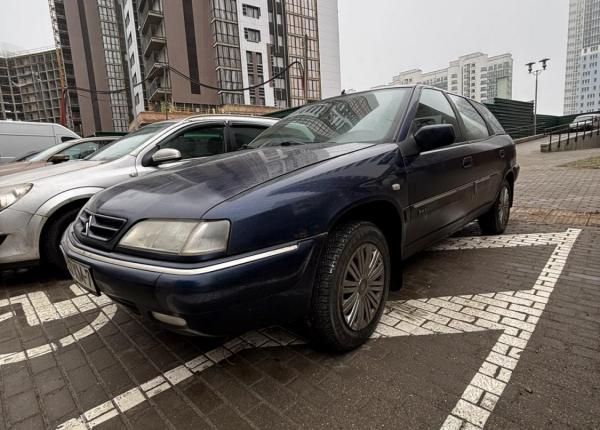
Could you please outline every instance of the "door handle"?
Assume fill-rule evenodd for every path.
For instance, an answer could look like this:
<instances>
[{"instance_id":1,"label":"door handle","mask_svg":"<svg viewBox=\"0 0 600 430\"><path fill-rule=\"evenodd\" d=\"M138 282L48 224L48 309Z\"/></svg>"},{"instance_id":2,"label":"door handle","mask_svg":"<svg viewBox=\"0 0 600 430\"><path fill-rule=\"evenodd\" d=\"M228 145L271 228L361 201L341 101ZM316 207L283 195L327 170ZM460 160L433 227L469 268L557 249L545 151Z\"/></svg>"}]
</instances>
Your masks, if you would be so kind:
<instances>
[{"instance_id":1,"label":"door handle","mask_svg":"<svg viewBox=\"0 0 600 430\"><path fill-rule=\"evenodd\" d=\"M499 156L502 160L505 156L505 151L504 149L500 149L499 152Z\"/></svg>"},{"instance_id":2,"label":"door handle","mask_svg":"<svg viewBox=\"0 0 600 430\"><path fill-rule=\"evenodd\" d=\"M470 168L473 164L473 158L470 156L466 156L468 157L463 158L462 163L463 168Z\"/></svg>"}]
</instances>

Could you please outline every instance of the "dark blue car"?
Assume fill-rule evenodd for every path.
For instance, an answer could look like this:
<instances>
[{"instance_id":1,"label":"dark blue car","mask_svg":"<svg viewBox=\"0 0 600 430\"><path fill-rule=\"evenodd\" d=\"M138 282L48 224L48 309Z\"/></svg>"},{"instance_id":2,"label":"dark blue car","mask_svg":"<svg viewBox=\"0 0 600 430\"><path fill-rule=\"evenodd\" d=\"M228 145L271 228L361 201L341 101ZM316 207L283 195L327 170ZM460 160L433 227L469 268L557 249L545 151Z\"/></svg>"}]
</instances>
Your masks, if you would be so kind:
<instances>
[{"instance_id":1,"label":"dark blue car","mask_svg":"<svg viewBox=\"0 0 600 430\"><path fill-rule=\"evenodd\" d=\"M199 335L223 335L271 324L305 320L319 342L337 351L359 347L372 333L383 310L389 289L401 286L401 261L477 219L485 234L500 234L507 225L518 171L514 143L484 105L434 88L410 86L382 89L346 95L307 105L266 130L241 151L200 160L113 187L92 198L63 238L62 245L72 275L79 284L97 294L104 293L117 302L170 329Z\"/></svg>"}]
</instances>

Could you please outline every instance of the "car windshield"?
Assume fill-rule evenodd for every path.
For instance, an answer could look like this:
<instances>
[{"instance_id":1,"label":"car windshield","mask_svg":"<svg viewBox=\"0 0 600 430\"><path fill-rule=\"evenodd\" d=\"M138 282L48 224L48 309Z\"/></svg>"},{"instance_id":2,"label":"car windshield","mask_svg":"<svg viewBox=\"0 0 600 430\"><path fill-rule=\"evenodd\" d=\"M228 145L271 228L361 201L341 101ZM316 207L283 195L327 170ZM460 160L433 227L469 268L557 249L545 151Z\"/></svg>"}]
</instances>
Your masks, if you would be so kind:
<instances>
[{"instance_id":1,"label":"car windshield","mask_svg":"<svg viewBox=\"0 0 600 430\"><path fill-rule=\"evenodd\" d=\"M408 88L390 88L347 95L310 104L289 115L259 135L248 147L255 148L270 146L286 146L317 143L382 143L391 140L397 130L398 120L406 110L412 89Z\"/></svg>"},{"instance_id":2,"label":"car windshield","mask_svg":"<svg viewBox=\"0 0 600 430\"><path fill-rule=\"evenodd\" d=\"M68 144L61 144L53 146L45 150L35 154L33 154L26 158L25 161L30 161L34 162L39 161L46 161L49 157L53 155L61 152L65 149L76 143L75 141L69 141Z\"/></svg>"},{"instance_id":3,"label":"car windshield","mask_svg":"<svg viewBox=\"0 0 600 430\"><path fill-rule=\"evenodd\" d=\"M110 161L115 160L128 154L145 143L155 135L161 131L174 124L174 122L161 122L158 123L147 125L140 129L127 135L120 139L108 145L86 158L86 160L99 161Z\"/></svg>"}]
</instances>

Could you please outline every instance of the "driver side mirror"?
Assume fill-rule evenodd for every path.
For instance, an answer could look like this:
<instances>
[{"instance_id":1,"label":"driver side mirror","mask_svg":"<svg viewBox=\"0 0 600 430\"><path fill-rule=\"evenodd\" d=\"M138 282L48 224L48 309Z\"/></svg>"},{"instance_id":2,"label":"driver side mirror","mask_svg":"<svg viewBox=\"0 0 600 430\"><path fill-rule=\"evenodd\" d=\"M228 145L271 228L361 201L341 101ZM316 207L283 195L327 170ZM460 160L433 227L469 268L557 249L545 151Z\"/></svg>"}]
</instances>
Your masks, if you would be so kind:
<instances>
[{"instance_id":1,"label":"driver side mirror","mask_svg":"<svg viewBox=\"0 0 600 430\"><path fill-rule=\"evenodd\" d=\"M422 126L414 135L415 140L421 152L427 151L450 145L455 142L455 133L454 126L450 124L437 124L433 125Z\"/></svg>"},{"instance_id":2,"label":"driver side mirror","mask_svg":"<svg viewBox=\"0 0 600 430\"><path fill-rule=\"evenodd\" d=\"M158 165L166 163L181 160L182 156L179 150L171 148L162 148L152 155L152 161L154 165Z\"/></svg>"},{"instance_id":3,"label":"driver side mirror","mask_svg":"<svg viewBox=\"0 0 600 430\"><path fill-rule=\"evenodd\" d=\"M64 163L62 162L70 161L70 159L69 155L63 154L55 154L48 159L48 162L55 164Z\"/></svg>"}]
</instances>

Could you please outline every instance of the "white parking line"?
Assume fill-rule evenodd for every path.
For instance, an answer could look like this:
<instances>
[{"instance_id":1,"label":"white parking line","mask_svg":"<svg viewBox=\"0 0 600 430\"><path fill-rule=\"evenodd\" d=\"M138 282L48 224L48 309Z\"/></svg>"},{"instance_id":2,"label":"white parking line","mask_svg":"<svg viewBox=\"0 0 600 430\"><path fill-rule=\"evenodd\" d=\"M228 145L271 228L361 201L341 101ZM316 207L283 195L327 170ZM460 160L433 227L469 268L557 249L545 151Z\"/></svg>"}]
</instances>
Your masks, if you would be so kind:
<instances>
[{"instance_id":1,"label":"white parking line","mask_svg":"<svg viewBox=\"0 0 600 430\"><path fill-rule=\"evenodd\" d=\"M0 354L0 366L18 362L41 356L74 343L90 335L108 323L116 313L117 308L115 304L105 296L97 297L86 294L83 290L75 285L70 286L70 290L76 297L52 304L44 292L35 292L0 300L0 308L8 306L20 306L29 326L36 326L65 318L92 310L100 310L99 314L90 324L75 332L56 341L22 351ZM0 322L5 321L15 316L14 310L0 315Z\"/></svg>"},{"instance_id":2,"label":"white parking line","mask_svg":"<svg viewBox=\"0 0 600 430\"><path fill-rule=\"evenodd\" d=\"M443 424L441 429L483 428L508 382L532 334L561 273L574 244L581 230L571 229L561 233L530 234L450 239L430 250L436 251L527 246L556 245L555 250L542 270L532 289L483 294L452 296L413 300L388 302L381 322L373 336L379 338L418 335L446 334L493 330L501 330L502 334ZM77 429L92 428L122 413L192 377L194 373L202 372L243 349L304 344L303 340L281 329L266 329L250 332L168 371L60 425L58 429Z\"/></svg>"}]
</instances>

